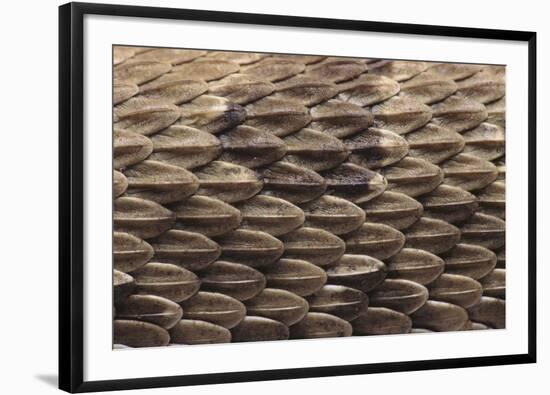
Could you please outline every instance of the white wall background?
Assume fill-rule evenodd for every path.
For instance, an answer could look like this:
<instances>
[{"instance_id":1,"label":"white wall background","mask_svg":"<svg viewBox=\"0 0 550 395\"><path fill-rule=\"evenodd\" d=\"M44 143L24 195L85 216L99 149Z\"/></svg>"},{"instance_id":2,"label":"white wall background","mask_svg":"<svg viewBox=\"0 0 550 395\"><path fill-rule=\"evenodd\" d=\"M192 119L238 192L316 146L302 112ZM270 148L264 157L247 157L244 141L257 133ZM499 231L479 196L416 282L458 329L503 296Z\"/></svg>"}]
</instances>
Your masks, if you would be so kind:
<instances>
[{"instance_id":1,"label":"white wall background","mask_svg":"<svg viewBox=\"0 0 550 395\"><path fill-rule=\"evenodd\" d=\"M46 394L56 392L57 376L57 8L59 0L9 2L4 5L0 26L2 41L0 96L0 173L1 177L0 196L0 265L2 275L0 289L0 350L1 392L11 394ZM539 295L539 363L532 365L448 370L239 384L185 388L185 394L206 394L222 391L227 394L261 394L300 393L332 394L344 391L391 394L401 392L412 394L521 393L527 390L548 387L547 373L550 368L550 349L543 332L548 331L550 316L546 303L550 295L546 284L549 255L545 247L547 236L545 229L550 220L546 199L548 188L546 170L550 168L549 137L545 130L549 120L547 115L550 92L548 73L550 65L550 26L547 21L548 12L541 1L525 0L518 2L463 0L450 2L394 0L390 2L375 2L344 0L306 3L293 0L262 1L244 0L227 1L219 0L159 1L119 0L117 3L340 18L538 31L538 131L539 266L538 271ZM183 391L178 388L142 391L138 393L176 394Z\"/></svg>"}]
</instances>

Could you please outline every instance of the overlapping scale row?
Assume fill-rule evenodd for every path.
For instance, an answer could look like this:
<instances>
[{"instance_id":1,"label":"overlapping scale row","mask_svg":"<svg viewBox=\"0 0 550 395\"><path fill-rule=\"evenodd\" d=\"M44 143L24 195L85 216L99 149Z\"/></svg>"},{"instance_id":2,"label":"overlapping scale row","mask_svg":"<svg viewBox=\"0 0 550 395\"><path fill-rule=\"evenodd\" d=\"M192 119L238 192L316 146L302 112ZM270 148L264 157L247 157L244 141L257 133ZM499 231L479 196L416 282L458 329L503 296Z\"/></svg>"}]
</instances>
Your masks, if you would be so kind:
<instances>
[{"instance_id":1,"label":"overlapping scale row","mask_svg":"<svg viewBox=\"0 0 550 395\"><path fill-rule=\"evenodd\" d=\"M113 133L113 249L114 345L137 347L487 329L505 327L505 67L411 61L116 46L114 50Z\"/></svg>"}]
</instances>

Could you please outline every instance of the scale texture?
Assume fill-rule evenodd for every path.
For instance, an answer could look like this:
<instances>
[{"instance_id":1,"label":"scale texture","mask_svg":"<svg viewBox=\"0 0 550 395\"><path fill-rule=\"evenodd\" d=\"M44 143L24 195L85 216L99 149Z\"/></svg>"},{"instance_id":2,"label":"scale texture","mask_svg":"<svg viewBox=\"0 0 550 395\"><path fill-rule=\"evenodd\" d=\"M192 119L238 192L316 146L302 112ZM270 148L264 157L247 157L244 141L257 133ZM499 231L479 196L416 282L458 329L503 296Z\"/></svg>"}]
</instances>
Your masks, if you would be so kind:
<instances>
[{"instance_id":1,"label":"scale texture","mask_svg":"<svg viewBox=\"0 0 550 395\"><path fill-rule=\"evenodd\" d=\"M118 46L114 48L113 138L114 274L114 348L397 334L505 328L505 68L501 66L300 55L290 55Z\"/></svg>"}]
</instances>

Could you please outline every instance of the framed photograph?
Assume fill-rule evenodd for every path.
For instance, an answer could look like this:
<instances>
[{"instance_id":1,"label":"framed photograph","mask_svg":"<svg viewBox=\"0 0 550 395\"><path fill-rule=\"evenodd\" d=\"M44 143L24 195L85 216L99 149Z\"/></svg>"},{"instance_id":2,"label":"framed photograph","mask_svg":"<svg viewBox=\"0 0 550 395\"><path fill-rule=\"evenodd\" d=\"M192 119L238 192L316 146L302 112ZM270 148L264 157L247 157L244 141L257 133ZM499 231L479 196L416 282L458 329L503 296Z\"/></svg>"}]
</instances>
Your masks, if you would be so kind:
<instances>
[{"instance_id":1,"label":"framed photograph","mask_svg":"<svg viewBox=\"0 0 550 395\"><path fill-rule=\"evenodd\" d=\"M60 6L59 54L60 105L59 388L71 392L161 387L525 363L536 362L536 33L527 32L98 4L72 3Z\"/></svg>"}]
</instances>

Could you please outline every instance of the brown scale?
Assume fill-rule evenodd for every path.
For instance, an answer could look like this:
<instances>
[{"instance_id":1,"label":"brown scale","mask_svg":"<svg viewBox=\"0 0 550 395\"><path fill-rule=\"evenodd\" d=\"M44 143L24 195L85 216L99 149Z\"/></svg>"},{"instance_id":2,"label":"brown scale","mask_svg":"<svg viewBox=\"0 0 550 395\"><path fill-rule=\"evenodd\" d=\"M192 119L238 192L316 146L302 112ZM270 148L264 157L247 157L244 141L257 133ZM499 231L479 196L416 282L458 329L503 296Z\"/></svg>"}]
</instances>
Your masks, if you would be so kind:
<instances>
[{"instance_id":1,"label":"brown scale","mask_svg":"<svg viewBox=\"0 0 550 395\"><path fill-rule=\"evenodd\" d=\"M388 225L367 222L358 229L346 235L345 234L346 249L346 253L352 254L367 255L382 260L387 259L399 252L404 245L406 240L404 234Z\"/></svg>"},{"instance_id":2,"label":"brown scale","mask_svg":"<svg viewBox=\"0 0 550 395\"><path fill-rule=\"evenodd\" d=\"M275 98L295 102L308 107L316 105L334 97L339 93L339 88L335 83L320 81L314 78L301 75L297 75L289 79L275 84L275 92L273 96Z\"/></svg>"},{"instance_id":3,"label":"brown scale","mask_svg":"<svg viewBox=\"0 0 550 395\"><path fill-rule=\"evenodd\" d=\"M238 325L244 318L246 314L246 309L243 303L229 296L223 294L210 292L200 291L191 298L179 303L182 308L184 319L204 321L230 329Z\"/></svg>"},{"instance_id":4,"label":"brown scale","mask_svg":"<svg viewBox=\"0 0 550 395\"><path fill-rule=\"evenodd\" d=\"M139 93L117 105L114 111L116 116L120 118L136 112L150 107L166 105L176 105L190 101L203 93L207 90L206 82L194 80L178 80L157 85L147 89L142 88Z\"/></svg>"},{"instance_id":5,"label":"brown scale","mask_svg":"<svg viewBox=\"0 0 550 395\"><path fill-rule=\"evenodd\" d=\"M289 337L289 328L281 322L268 318L256 316L246 316L238 325L231 329L231 341L236 342L261 341L287 340Z\"/></svg>"},{"instance_id":6,"label":"brown scale","mask_svg":"<svg viewBox=\"0 0 550 395\"><path fill-rule=\"evenodd\" d=\"M231 102L241 105L245 105L260 99L273 93L275 89L275 87L272 83L249 76L240 74L232 74L220 80L210 82L208 88L208 93L214 96L224 97Z\"/></svg>"},{"instance_id":7,"label":"brown scale","mask_svg":"<svg viewBox=\"0 0 550 395\"><path fill-rule=\"evenodd\" d=\"M435 164L438 164L450 158L459 153L464 149L465 143L464 137L458 133L446 128L433 123L428 123L427 125L408 134L405 137L409 147L409 155L413 157L421 158Z\"/></svg>"},{"instance_id":8,"label":"brown scale","mask_svg":"<svg viewBox=\"0 0 550 395\"><path fill-rule=\"evenodd\" d=\"M221 258L228 261L244 264L254 268L262 267L271 264L281 257L285 249L282 242L278 239L265 232L242 229L236 229L217 237L216 240L221 247L222 251Z\"/></svg>"},{"instance_id":9,"label":"brown scale","mask_svg":"<svg viewBox=\"0 0 550 395\"><path fill-rule=\"evenodd\" d=\"M353 330L351 325L346 321L336 316L326 313L312 312L307 314L301 321L291 327L290 328L290 339L308 339L332 337L344 337L351 336Z\"/></svg>"},{"instance_id":10,"label":"brown scale","mask_svg":"<svg viewBox=\"0 0 550 395\"><path fill-rule=\"evenodd\" d=\"M409 248L404 248L385 262L388 270L388 278L392 278L408 280L424 285L428 284L437 279L443 272L445 268L445 262L438 256L425 250Z\"/></svg>"},{"instance_id":11,"label":"brown scale","mask_svg":"<svg viewBox=\"0 0 550 395\"><path fill-rule=\"evenodd\" d=\"M154 255L154 249L149 243L139 238L128 233L120 232L114 232L113 237L113 259L114 269L127 273L131 272L146 264Z\"/></svg>"},{"instance_id":12,"label":"brown scale","mask_svg":"<svg viewBox=\"0 0 550 395\"><path fill-rule=\"evenodd\" d=\"M207 132L191 127L180 125L173 125L149 137L152 143L153 149L150 159L188 169L192 169L206 165L218 157L222 151L222 145L219 139L215 136Z\"/></svg>"},{"instance_id":13,"label":"brown scale","mask_svg":"<svg viewBox=\"0 0 550 395\"><path fill-rule=\"evenodd\" d=\"M246 265L222 261L217 261L201 271L199 275L201 280L201 289L206 291L222 293L241 301L253 298L261 292L266 286L266 280L263 274L256 270Z\"/></svg>"},{"instance_id":14,"label":"brown scale","mask_svg":"<svg viewBox=\"0 0 550 395\"><path fill-rule=\"evenodd\" d=\"M361 255L345 254L337 261L326 268L327 280L328 284L342 285L348 287L357 289L366 293L374 289L386 278L387 272L387 268L385 264L379 260L366 255Z\"/></svg>"},{"instance_id":15,"label":"brown scale","mask_svg":"<svg viewBox=\"0 0 550 395\"><path fill-rule=\"evenodd\" d=\"M462 307L451 303L432 300L428 300L425 304L413 313L411 315L413 324L417 327L424 328L439 332L444 331L453 331L461 329L465 325L468 320L468 312Z\"/></svg>"},{"instance_id":16,"label":"brown scale","mask_svg":"<svg viewBox=\"0 0 550 395\"><path fill-rule=\"evenodd\" d=\"M503 67L442 63L160 48L114 47L114 237L114 348L237 342L499 328L505 325L505 83Z\"/></svg>"},{"instance_id":17,"label":"brown scale","mask_svg":"<svg viewBox=\"0 0 550 395\"><path fill-rule=\"evenodd\" d=\"M204 94L187 103L180 105L178 109L180 114L177 124L196 128L208 133L217 134L241 124L247 116L246 110L241 106L232 102L225 98Z\"/></svg>"},{"instance_id":18,"label":"brown scale","mask_svg":"<svg viewBox=\"0 0 550 395\"><path fill-rule=\"evenodd\" d=\"M326 230L336 235L346 234L359 228L365 221L365 212L362 208L347 200L342 198L330 195L324 195L316 199L300 205L305 216L304 226Z\"/></svg>"},{"instance_id":19,"label":"brown scale","mask_svg":"<svg viewBox=\"0 0 550 395\"><path fill-rule=\"evenodd\" d=\"M221 254L221 247L215 242L202 234L174 229L170 229L158 237L149 241L154 252L155 260L159 262L171 263L192 271L203 270L212 264Z\"/></svg>"},{"instance_id":20,"label":"brown scale","mask_svg":"<svg viewBox=\"0 0 550 395\"><path fill-rule=\"evenodd\" d=\"M170 104L158 104L151 106L145 106L130 112L124 113L120 115L114 114L115 125L115 129L120 129L147 136L154 134L162 130L175 123L181 117L181 111L177 106Z\"/></svg>"},{"instance_id":21,"label":"brown scale","mask_svg":"<svg viewBox=\"0 0 550 395\"><path fill-rule=\"evenodd\" d=\"M381 168L395 163L399 161L407 155L409 151L409 145L405 139L397 134L389 130L374 128L369 128L351 137L344 140L345 147L352 153L349 158L349 162L371 169Z\"/></svg>"},{"instance_id":22,"label":"brown scale","mask_svg":"<svg viewBox=\"0 0 550 395\"><path fill-rule=\"evenodd\" d=\"M231 332L222 326L199 320L182 319L173 327L169 330L170 338L170 345L177 345L208 344L227 343L231 341Z\"/></svg>"},{"instance_id":23,"label":"brown scale","mask_svg":"<svg viewBox=\"0 0 550 395\"><path fill-rule=\"evenodd\" d=\"M194 174L182 168L168 164L151 160L145 160L124 170L124 174L127 180L128 186L124 196L140 198L164 204L180 201L193 194L199 189L199 181Z\"/></svg>"},{"instance_id":24,"label":"brown scale","mask_svg":"<svg viewBox=\"0 0 550 395\"><path fill-rule=\"evenodd\" d=\"M222 144L223 152L219 160L240 165L251 169L268 165L282 158L286 153L286 147L284 141L270 133L248 126L240 125L219 135L218 137Z\"/></svg>"},{"instance_id":25,"label":"brown scale","mask_svg":"<svg viewBox=\"0 0 550 395\"><path fill-rule=\"evenodd\" d=\"M274 264L261 269L266 279L268 287L286 290L303 297L312 294L320 289L327 281L327 273L321 268L307 261L298 259L290 259L282 258Z\"/></svg>"},{"instance_id":26,"label":"brown scale","mask_svg":"<svg viewBox=\"0 0 550 395\"><path fill-rule=\"evenodd\" d=\"M165 298L153 295L132 295L120 303L116 305L116 318L127 320L139 320L152 323L167 329L174 327L182 318L183 312L180 306L176 303Z\"/></svg>"},{"instance_id":27,"label":"brown scale","mask_svg":"<svg viewBox=\"0 0 550 395\"><path fill-rule=\"evenodd\" d=\"M135 282L135 290L137 294L146 295L154 295L162 297L178 303L188 299L198 292L200 285L200 279L193 273L181 267L172 264L164 263L151 262L132 272Z\"/></svg>"},{"instance_id":28,"label":"brown scale","mask_svg":"<svg viewBox=\"0 0 550 395\"><path fill-rule=\"evenodd\" d=\"M244 302L247 310L247 315L259 316L276 320L288 326L295 324L304 318L309 309L309 304L305 299L289 291L278 289L265 288L253 298L249 299Z\"/></svg>"},{"instance_id":29,"label":"brown scale","mask_svg":"<svg viewBox=\"0 0 550 395\"><path fill-rule=\"evenodd\" d=\"M302 209L283 199L273 197L264 195L257 195L249 199L233 205L240 211L242 220L241 224L241 228L266 232L274 236L279 236L288 233L304 224L305 215Z\"/></svg>"},{"instance_id":30,"label":"brown scale","mask_svg":"<svg viewBox=\"0 0 550 395\"><path fill-rule=\"evenodd\" d=\"M466 276L450 274L446 273L442 275L428 286L431 299L450 303L461 306L465 308L472 306L480 302L483 291L482 285L478 282Z\"/></svg>"},{"instance_id":31,"label":"brown scale","mask_svg":"<svg viewBox=\"0 0 550 395\"><path fill-rule=\"evenodd\" d=\"M361 336L368 335L384 335L410 333L412 326L412 322L408 315L399 312L394 310L383 307L370 307L365 314L352 321L353 330L353 334Z\"/></svg>"},{"instance_id":32,"label":"brown scale","mask_svg":"<svg viewBox=\"0 0 550 395\"><path fill-rule=\"evenodd\" d=\"M352 321L367 311L369 304L369 298L366 294L359 290L339 285L326 285L313 294L307 297L309 305L309 311L314 312L327 313L348 321Z\"/></svg>"},{"instance_id":33,"label":"brown scale","mask_svg":"<svg viewBox=\"0 0 550 395\"><path fill-rule=\"evenodd\" d=\"M309 128L304 128L299 131L287 136L283 139L286 149L286 154L281 160L318 172L329 170L339 165L347 159L350 155L350 151L346 143L328 134Z\"/></svg>"},{"instance_id":34,"label":"brown scale","mask_svg":"<svg viewBox=\"0 0 550 395\"><path fill-rule=\"evenodd\" d=\"M382 307L391 309L409 315L424 305L428 299L428 290L422 285L412 281L399 279L387 279L374 290L369 293L370 306L375 307Z\"/></svg>"},{"instance_id":35,"label":"brown scale","mask_svg":"<svg viewBox=\"0 0 550 395\"><path fill-rule=\"evenodd\" d=\"M335 235L327 231L320 229L303 227L279 237L284 245L284 258L301 259L312 263L318 266L325 266L336 261L343 255L346 248L344 241Z\"/></svg>"},{"instance_id":36,"label":"brown scale","mask_svg":"<svg viewBox=\"0 0 550 395\"><path fill-rule=\"evenodd\" d=\"M361 208L365 211L366 221L388 225L398 230L404 229L415 223L422 215L424 211L423 205L418 201L402 193L394 192L388 190L377 197L365 203L361 204Z\"/></svg>"}]
</instances>

